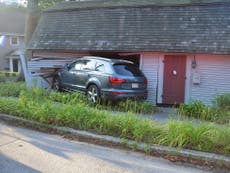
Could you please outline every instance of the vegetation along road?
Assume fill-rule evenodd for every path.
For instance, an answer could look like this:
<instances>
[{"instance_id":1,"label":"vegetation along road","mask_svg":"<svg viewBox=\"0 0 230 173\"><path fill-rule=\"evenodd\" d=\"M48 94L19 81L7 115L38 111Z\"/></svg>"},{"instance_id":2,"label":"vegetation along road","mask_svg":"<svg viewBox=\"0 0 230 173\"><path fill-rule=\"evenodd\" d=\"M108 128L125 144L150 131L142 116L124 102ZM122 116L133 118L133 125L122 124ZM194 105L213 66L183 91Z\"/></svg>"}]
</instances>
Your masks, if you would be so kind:
<instances>
[{"instance_id":1,"label":"vegetation along road","mask_svg":"<svg viewBox=\"0 0 230 173\"><path fill-rule=\"evenodd\" d=\"M35 173L44 172L49 173L53 172L58 173L74 172L83 173L125 173L132 173L136 172L141 173L152 173L156 172L173 173L187 172L188 173L192 172L197 173L206 171L200 169L183 165L176 165L166 160L148 156L139 153L122 150L107 148L65 139L60 136L47 134L30 130L17 127L13 127L0 122L0 173L9 173L30 172Z\"/></svg>"}]
</instances>

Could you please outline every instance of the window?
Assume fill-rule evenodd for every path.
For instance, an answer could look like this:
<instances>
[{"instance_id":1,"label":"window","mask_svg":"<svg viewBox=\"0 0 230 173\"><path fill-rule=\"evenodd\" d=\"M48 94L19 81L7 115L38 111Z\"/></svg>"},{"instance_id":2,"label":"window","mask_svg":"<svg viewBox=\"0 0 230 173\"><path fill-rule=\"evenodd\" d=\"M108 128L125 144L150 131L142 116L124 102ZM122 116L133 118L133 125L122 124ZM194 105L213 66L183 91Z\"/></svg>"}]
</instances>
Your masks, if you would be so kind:
<instances>
[{"instance_id":1,"label":"window","mask_svg":"<svg viewBox=\"0 0 230 173\"><path fill-rule=\"evenodd\" d=\"M121 75L128 76L143 76L142 72L139 69L139 68L132 64L117 64L113 65L114 68L116 73Z\"/></svg>"},{"instance_id":2,"label":"window","mask_svg":"<svg viewBox=\"0 0 230 173\"><path fill-rule=\"evenodd\" d=\"M19 40L17 36L11 36L10 39L10 44L13 45L18 45L19 44Z\"/></svg>"},{"instance_id":3,"label":"window","mask_svg":"<svg viewBox=\"0 0 230 173\"><path fill-rule=\"evenodd\" d=\"M95 61L93 60L86 60L83 66L82 65L82 70L95 70Z\"/></svg>"},{"instance_id":4,"label":"window","mask_svg":"<svg viewBox=\"0 0 230 173\"><path fill-rule=\"evenodd\" d=\"M104 72L105 72L105 65L102 63L97 63L95 70L97 71Z\"/></svg>"}]
</instances>

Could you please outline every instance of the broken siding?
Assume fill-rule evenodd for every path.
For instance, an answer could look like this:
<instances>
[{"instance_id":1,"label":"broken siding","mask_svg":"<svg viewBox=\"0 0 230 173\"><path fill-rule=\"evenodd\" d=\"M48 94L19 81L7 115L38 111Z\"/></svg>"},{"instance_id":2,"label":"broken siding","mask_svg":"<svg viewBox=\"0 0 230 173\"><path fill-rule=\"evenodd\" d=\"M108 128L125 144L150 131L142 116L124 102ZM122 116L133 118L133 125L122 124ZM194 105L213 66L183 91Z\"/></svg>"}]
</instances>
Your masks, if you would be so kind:
<instances>
[{"instance_id":1,"label":"broken siding","mask_svg":"<svg viewBox=\"0 0 230 173\"><path fill-rule=\"evenodd\" d=\"M196 69L192 69L192 75L197 72L200 76L200 84L193 84L191 81L191 99L189 100L200 100L204 102L205 104L210 105L212 104L212 99L219 94L226 93L230 93L230 56L223 56L219 55L215 56L211 55L199 55L197 56L196 57L197 67Z\"/></svg>"},{"instance_id":2,"label":"broken siding","mask_svg":"<svg viewBox=\"0 0 230 173\"><path fill-rule=\"evenodd\" d=\"M74 60L88 54L78 53L68 53L62 52L42 51L35 51L34 50L32 59L28 62L28 71L33 83L31 84L33 85L45 88L50 88L52 85L53 73L54 75L55 71L63 67L65 64L70 63Z\"/></svg>"}]
</instances>

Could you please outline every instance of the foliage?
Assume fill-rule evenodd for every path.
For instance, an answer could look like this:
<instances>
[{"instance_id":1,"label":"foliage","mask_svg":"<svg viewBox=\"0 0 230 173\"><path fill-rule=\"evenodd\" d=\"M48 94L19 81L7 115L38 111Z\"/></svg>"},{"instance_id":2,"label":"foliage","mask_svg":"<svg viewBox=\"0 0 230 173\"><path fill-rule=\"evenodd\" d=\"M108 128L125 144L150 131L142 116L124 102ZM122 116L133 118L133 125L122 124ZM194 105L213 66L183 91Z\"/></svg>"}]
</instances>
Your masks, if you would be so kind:
<instances>
[{"instance_id":1,"label":"foliage","mask_svg":"<svg viewBox=\"0 0 230 173\"><path fill-rule=\"evenodd\" d=\"M4 113L22 117L31 120L37 121L48 124L66 126L78 129L92 131L101 134L105 134L119 137L127 141L128 139L133 140L136 142L144 142L148 146L152 144L157 144L175 147L192 149L230 155L230 129L228 126L220 127L213 124L195 124L191 122L186 122L170 121L164 124L160 124L148 119L140 119L129 110L138 107L139 103L128 100L127 102L128 106L120 105L120 108L118 103L117 109L125 111L127 113L119 113L115 114L104 110L108 103L104 103L96 106L90 103L86 100L84 95L76 93L72 94L66 93L62 93L51 91L47 91L40 88L26 88L25 83L16 83L9 82L0 84L0 96L5 96L0 98L0 113ZM212 117L213 113L211 114L206 112L206 107L200 102L188 106L182 111L189 110L191 116L196 112L200 112L205 118ZM113 108L111 102L107 109ZM8 96L19 97L18 99L7 97ZM201 117L199 113L196 117ZM136 145L131 146L135 149ZM148 151L148 147L146 147L146 152ZM219 115L218 111L215 115ZM143 111L142 108L139 110ZM146 103L148 108L148 103Z\"/></svg>"},{"instance_id":2,"label":"foliage","mask_svg":"<svg viewBox=\"0 0 230 173\"><path fill-rule=\"evenodd\" d=\"M81 103L77 103L73 105L61 103L55 103L47 99L42 99L36 96L32 98L24 92L22 92L18 100L11 98L0 98L0 112L22 117L31 120L33 120L48 124L66 126L78 129L93 131L101 134L105 134L119 137L125 139L130 139L139 142L145 142L148 146L152 144L161 144L174 147L193 149L218 153L229 155L230 141L230 128L221 128L211 124L205 124L195 125L191 122L185 122L171 121L164 125L156 123L147 119L140 119L132 113L124 114L114 115L106 111L101 111L94 108L87 107ZM33 92L36 94L41 91L37 90Z\"/></svg>"},{"instance_id":3,"label":"foliage","mask_svg":"<svg viewBox=\"0 0 230 173\"><path fill-rule=\"evenodd\" d=\"M18 97L21 90L22 91L27 91L22 93L28 97L35 98L41 98L43 99L61 103L75 105L73 104L79 103L83 104L89 107L96 108L102 110L108 110L125 112L140 113L147 113L151 114L155 111L155 107L150 102L140 101L136 101L128 100L120 102L115 103L104 101L102 103L95 105L88 101L84 95L80 93L66 93L62 92L49 91L39 88L26 88L24 83L18 83L8 82L6 83L2 83L0 86L1 91L0 92L0 96L9 96Z\"/></svg>"},{"instance_id":4,"label":"foliage","mask_svg":"<svg viewBox=\"0 0 230 173\"><path fill-rule=\"evenodd\" d=\"M216 96L213 101L214 106L218 107L219 108L227 110L227 109L230 110L230 93L223 93L223 94Z\"/></svg>"},{"instance_id":5,"label":"foliage","mask_svg":"<svg viewBox=\"0 0 230 173\"><path fill-rule=\"evenodd\" d=\"M0 71L0 83L3 82L12 81L10 82L15 82L17 79L18 73L16 72Z\"/></svg>"},{"instance_id":6,"label":"foliage","mask_svg":"<svg viewBox=\"0 0 230 173\"><path fill-rule=\"evenodd\" d=\"M45 9L56 4L56 3L64 1L65 0L39 0L39 3L38 4L41 9Z\"/></svg>"},{"instance_id":7,"label":"foliage","mask_svg":"<svg viewBox=\"0 0 230 173\"><path fill-rule=\"evenodd\" d=\"M182 104L179 106L178 113L183 116L195 118L203 120L208 121L214 122L222 124L229 124L230 126L230 94L223 94L218 96L212 101L215 103L214 106L210 107L211 106L206 106L200 101L193 101L188 104Z\"/></svg>"},{"instance_id":8,"label":"foliage","mask_svg":"<svg viewBox=\"0 0 230 173\"><path fill-rule=\"evenodd\" d=\"M1 82L3 83L0 82L0 96L9 97L17 97L19 96L21 91L23 91L27 90L26 86L24 82L16 82L18 83L12 82L3 82L5 83Z\"/></svg>"},{"instance_id":9,"label":"foliage","mask_svg":"<svg viewBox=\"0 0 230 173\"><path fill-rule=\"evenodd\" d=\"M199 150L230 155L230 127L220 127L213 124L201 124L195 125L191 122L186 122L170 121L165 124L158 124L148 119L139 119L135 114L129 113L122 113L115 115L109 112L98 110L87 105L83 102L78 102L74 104L68 104L60 102L53 102L50 98L49 92L45 92L40 89L35 89L32 91L22 91L18 100L14 98L10 98L0 97L0 112L22 117L23 117L29 120L33 120L48 124L66 126L78 129L93 131L100 134L105 134L120 137L126 142L128 138L137 142L142 142L146 143L146 152L148 152L149 146L152 144L159 144L169 146ZM64 102L67 100L64 97ZM133 148L136 148L134 144Z\"/></svg>"}]
</instances>

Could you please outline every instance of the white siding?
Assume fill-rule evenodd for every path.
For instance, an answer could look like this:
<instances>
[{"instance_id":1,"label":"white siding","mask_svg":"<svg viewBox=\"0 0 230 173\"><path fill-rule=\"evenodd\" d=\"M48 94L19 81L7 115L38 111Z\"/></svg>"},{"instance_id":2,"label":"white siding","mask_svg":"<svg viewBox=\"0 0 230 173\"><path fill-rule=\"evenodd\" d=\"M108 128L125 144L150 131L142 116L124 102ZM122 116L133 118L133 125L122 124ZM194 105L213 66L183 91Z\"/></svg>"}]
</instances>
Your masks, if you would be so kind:
<instances>
[{"instance_id":1,"label":"white siding","mask_svg":"<svg viewBox=\"0 0 230 173\"><path fill-rule=\"evenodd\" d=\"M146 76L148 80L148 100L152 102L154 104L156 104L156 96L158 80L159 62L160 57L156 54L142 54L141 57L141 67L140 67L143 72Z\"/></svg>"},{"instance_id":2,"label":"white siding","mask_svg":"<svg viewBox=\"0 0 230 173\"><path fill-rule=\"evenodd\" d=\"M212 99L217 95L223 93L230 93L230 55L226 56L216 55L217 56L209 55L197 55L195 58L197 63L197 67L191 71L191 77L194 73L198 73L200 76L200 84L193 84L191 79L191 100L200 100L204 102L204 103L208 105L212 104Z\"/></svg>"}]
</instances>

